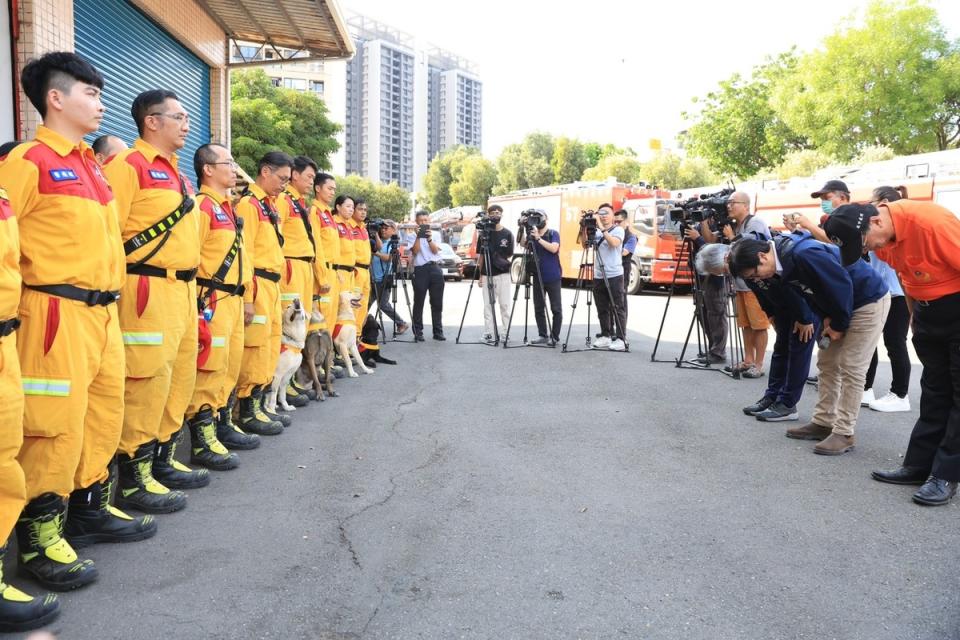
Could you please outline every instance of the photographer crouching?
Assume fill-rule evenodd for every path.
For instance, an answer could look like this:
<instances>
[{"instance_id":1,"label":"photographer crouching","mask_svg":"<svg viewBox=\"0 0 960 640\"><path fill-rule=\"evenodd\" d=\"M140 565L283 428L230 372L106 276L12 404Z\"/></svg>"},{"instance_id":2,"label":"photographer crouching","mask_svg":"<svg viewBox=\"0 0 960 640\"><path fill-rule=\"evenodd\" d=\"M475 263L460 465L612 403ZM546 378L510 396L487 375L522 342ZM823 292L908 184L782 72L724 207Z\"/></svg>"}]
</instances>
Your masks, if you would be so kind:
<instances>
[{"instance_id":1,"label":"photographer crouching","mask_svg":"<svg viewBox=\"0 0 960 640\"><path fill-rule=\"evenodd\" d=\"M369 225L369 232L375 243L371 273L372 287L374 294L368 303L371 309L375 301L379 309L396 324L396 335L403 334L408 328L408 324L399 316L391 302L391 291L395 283L396 274L394 268L395 264L399 264L399 252L400 238L397 232L396 224L392 221L375 221Z\"/></svg>"},{"instance_id":2,"label":"photographer crouching","mask_svg":"<svg viewBox=\"0 0 960 640\"><path fill-rule=\"evenodd\" d=\"M601 332L601 336L593 342L592 348L616 351L625 351L626 316L622 303L624 292L624 276L621 252L625 234L624 229L618 226L614 220L614 210L610 204L606 203L599 206L596 213L596 225L593 237L596 249L595 253L593 290ZM589 231L589 227L581 219L581 227L586 235Z\"/></svg>"},{"instance_id":3,"label":"photographer crouching","mask_svg":"<svg viewBox=\"0 0 960 640\"><path fill-rule=\"evenodd\" d=\"M533 294L535 317L538 329L539 337L530 343L538 345L559 343L562 324L562 309L561 290L562 272L559 258L560 242L560 233L553 229L547 229L547 215L541 210L529 210L522 213L518 235L518 243L524 243L523 234L527 232L527 242L531 243L536 256L542 288L536 283L536 270L534 265L527 265L527 276L534 278ZM551 326L547 326L545 308L547 295L550 302Z\"/></svg>"}]
</instances>

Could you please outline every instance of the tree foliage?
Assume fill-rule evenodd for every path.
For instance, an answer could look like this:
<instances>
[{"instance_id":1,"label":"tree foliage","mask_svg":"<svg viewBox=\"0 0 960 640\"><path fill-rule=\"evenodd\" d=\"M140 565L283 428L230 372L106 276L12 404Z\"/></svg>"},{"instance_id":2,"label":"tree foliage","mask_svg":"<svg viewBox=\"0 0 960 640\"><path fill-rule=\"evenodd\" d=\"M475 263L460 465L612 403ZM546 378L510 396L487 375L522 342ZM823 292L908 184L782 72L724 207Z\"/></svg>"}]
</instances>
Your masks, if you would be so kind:
<instances>
[{"instance_id":1,"label":"tree foliage","mask_svg":"<svg viewBox=\"0 0 960 640\"><path fill-rule=\"evenodd\" d=\"M643 179L643 167L640 161L633 155L621 154L603 156L597 165L586 170L581 178L586 181L603 180L613 176L618 182L635 183Z\"/></svg>"},{"instance_id":2,"label":"tree foliage","mask_svg":"<svg viewBox=\"0 0 960 640\"><path fill-rule=\"evenodd\" d=\"M329 156L340 147L334 136L341 130L341 126L331 121L325 103L312 93L274 87L270 79L263 70L231 72L231 146L234 157L248 174L254 175L257 162L264 153L278 149L293 155L308 155L322 168L330 168Z\"/></svg>"},{"instance_id":3,"label":"tree foliage","mask_svg":"<svg viewBox=\"0 0 960 640\"><path fill-rule=\"evenodd\" d=\"M478 149L462 146L456 146L437 155L430 164L424 178L423 189L419 199L423 206L432 211L446 207L468 205L484 205L491 194L496 178L496 170L493 164L481 156Z\"/></svg>"},{"instance_id":4,"label":"tree foliage","mask_svg":"<svg viewBox=\"0 0 960 640\"><path fill-rule=\"evenodd\" d=\"M402 220L407 218L411 209L411 203L410 194L393 181L387 185L380 185L363 176L355 174L336 178L337 188L337 195L346 194L356 199L360 198L365 200L368 206L368 219L381 218L387 219Z\"/></svg>"},{"instance_id":5,"label":"tree foliage","mask_svg":"<svg viewBox=\"0 0 960 640\"><path fill-rule=\"evenodd\" d=\"M555 141L550 165L553 172L553 184L565 184L579 180L585 170L591 166L586 152L585 145L578 140L565 137L558 137Z\"/></svg>"}]
</instances>

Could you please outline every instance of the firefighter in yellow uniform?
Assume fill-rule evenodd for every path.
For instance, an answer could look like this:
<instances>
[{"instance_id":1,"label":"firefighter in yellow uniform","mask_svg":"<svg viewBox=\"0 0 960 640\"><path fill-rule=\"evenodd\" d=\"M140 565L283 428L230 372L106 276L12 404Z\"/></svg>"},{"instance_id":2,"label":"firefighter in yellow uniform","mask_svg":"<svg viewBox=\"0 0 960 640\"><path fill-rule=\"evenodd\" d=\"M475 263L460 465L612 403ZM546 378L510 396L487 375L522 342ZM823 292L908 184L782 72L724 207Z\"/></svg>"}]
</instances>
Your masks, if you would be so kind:
<instances>
[{"instance_id":1,"label":"firefighter in yellow uniform","mask_svg":"<svg viewBox=\"0 0 960 640\"><path fill-rule=\"evenodd\" d=\"M298 299L308 318L313 308L314 293L316 288L315 275L317 248L313 221L302 194L311 189L317 172L317 164L307 156L296 156L293 161L292 176L284 191L276 201L284 236L285 269L281 279L281 307L285 309L294 299ZM302 407L317 396L313 390L308 391L296 385L294 377L282 393L286 393L288 403L295 407Z\"/></svg>"},{"instance_id":2,"label":"firefighter in yellow uniform","mask_svg":"<svg viewBox=\"0 0 960 640\"><path fill-rule=\"evenodd\" d=\"M0 396L4 400L0 407L0 631L8 632L29 630L48 623L59 615L59 603L56 596L32 597L3 581L3 561L6 554L8 539L25 503L25 484L23 471L16 458L23 440L23 393L16 345L17 313L21 291L21 280L19 268L20 251L16 220L4 190L0 187Z\"/></svg>"},{"instance_id":3,"label":"firefighter in yellow uniform","mask_svg":"<svg viewBox=\"0 0 960 640\"><path fill-rule=\"evenodd\" d=\"M323 260L318 259L315 265L315 275L318 285L316 293L319 297L319 308L324 318L324 326L315 328L324 328L332 332L335 325L339 291L338 272L335 267L339 260L340 238L338 228L331 211L336 193L336 182L330 174L320 173L314 178L314 201L311 207L311 219L317 222L319 240L317 244L319 257L322 252Z\"/></svg>"},{"instance_id":4,"label":"firefighter in yellow uniform","mask_svg":"<svg viewBox=\"0 0 960 640\"><path fill-rule=\"evenodd\" d=\"M245 328L244 350L237 387L240 426L244 431L265 435L275 435L291 423L290 416L266 412L262 404L263 393L271 385L279 356L282 327L280 295L280 281L285 268L282 246L284 242L275 201L290 180L293 163L291 156L281 152L267 152L259 161L256 180L237 204L237 215L244 219L244 245L254 267L253 286L244 292L244 302L254 305L253 319Z\"/></svg>"},{"instance_id":5,"label":"firefighter in yellow uniform","mask_svg":"<svg viewBox=\"0 0 960 640\"><path fill-rule=\"evenodd\" d=\"M0 166L0 182L6 189L19 229L23 289L19 306L20 328L16 336L24 397L23 443L17 456L24 473L26 505L16 525L19 567L49 590L75 589L96 580L97 571L92 561L79 559L73 548L104 541L135 541L155 535L156 523L151 517L133 518L109 505L111 483L108 467L119 442L122 427L124 356L116 303L123 278L123 256L113 194L83 137L98 128L103 111L99 96L104 80L91 65L73 53L53 52L27 64L22 73L23 89L44 120L35 140L15 147ZM14 400L4 393L4 405ZM69 515L64 499L69 495ZM4 518L12 517L5 506Z\"/></svg>"},{"instance_id":6,"label":"firefighter in yellow uniform","mask_svg":"<svg viewBox=\"0 0 960 640\"><path fill-rule=\"evenodd\" d=\"M362 296L360 301L360 305L355 311L356 324L358 332L362 329L368 313L369 300L371 291L371 271L372 249L366 223L368 205L364 200L358 199L355 203L353 221L353 233L355 244L357 272L355 286L360 288Z\"/></svg>"},{"instance_id":7,"label":"firefighter in yellow uniform","mask_svg":"<svg viewBox=\"0 0 960 640\"><path fill-rule=\"evenodd\" d=\"M173 92L159 89L143 92L136 97L131 110L140 135L131 149L119 152L103 169L114 191L126 257L126 279L118 306L126 357L126 382L123 430L118 453L119 486L117 504L149 513L167 513L186 507L186 497L182 490L206 486L211 481L207 469L191 470L174 458L185 411L193 392L196 374L197 341L196 274L200 258L199 229L193 189L180 170L176 151L184 146L189 128L188 115Z\"/></svg>"},{"instance_id":8,"label":"firefighter in yellow uniform","mask_svg":"<svg viewBox=\"0 0 960 640\"><path fill-rule=\"evenodd\" d=\"M229 150L219 144L204 144L194 154L194 167L200 186L197 202L199 212L201 259L197 277L198 305L202 316L198 319L202 327L197 364L196 384L186 413L191 435L191 462L215 470L233 469L239 465L239 458L228 449L254 449L260 445L258 435L245 433L230 421L229 398L238 378L243 351L244 325L244 290L252 284L253 270L248 256L243 254L242 223L233 211L229 191L236 186L236 166Z\"/></svg>"},{"instance_id":9,"label":"firefighter in yellow uniform","mask_svg":"<svg viewBox=\"0 0 960 640\"><path fill-rule=\"evenodd\" d=\"M340 304L339 293L354 289L356 280L356 244L353 234L352 218L354 209L354 199L347 195L341 195L336 198L334 205L334 219L339 237L339 253L334 267L336 271L338 283L337 288L338 297L334 299L334 311L332 319L327 319L328 325L333 327L336 322Z\"/></svg>"}]
</instances>

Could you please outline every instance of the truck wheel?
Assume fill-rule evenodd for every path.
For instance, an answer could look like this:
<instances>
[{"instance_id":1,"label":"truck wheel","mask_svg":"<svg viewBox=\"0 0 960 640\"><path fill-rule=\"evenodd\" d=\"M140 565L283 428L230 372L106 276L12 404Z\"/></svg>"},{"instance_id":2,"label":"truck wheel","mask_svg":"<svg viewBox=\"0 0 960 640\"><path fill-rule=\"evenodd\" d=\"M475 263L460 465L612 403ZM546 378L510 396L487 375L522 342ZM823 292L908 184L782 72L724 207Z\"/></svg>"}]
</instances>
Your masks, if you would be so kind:
<instances>
[{"instance_id":1,"label":"truck wheel","mask_svg":"<svg viewBox=\"0 0 960 640\"><path fill-rule=\"evenodd\" d=\"M643 284L640 278L640 267L635 263L631 263L628 282L627 291L628 294L633 295L640 293L643 289Z\"/></svg>"}]
</instances>

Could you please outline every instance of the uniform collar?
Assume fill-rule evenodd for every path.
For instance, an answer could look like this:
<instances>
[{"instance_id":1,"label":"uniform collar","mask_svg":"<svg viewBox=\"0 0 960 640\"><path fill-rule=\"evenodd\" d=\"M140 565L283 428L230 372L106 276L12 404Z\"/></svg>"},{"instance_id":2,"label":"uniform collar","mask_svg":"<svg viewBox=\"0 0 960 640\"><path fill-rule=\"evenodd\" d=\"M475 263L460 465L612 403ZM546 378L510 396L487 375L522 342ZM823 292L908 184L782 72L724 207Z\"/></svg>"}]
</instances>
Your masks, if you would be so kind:
<instances>
[{"instance_id":1,"label":"uniform collar","mask_svg":"<svg viewBox=\"0 0 960 640\"><path fill-rule=\"evenodd\" d=\"M89 147L81 140L79 143L75 144L59 133L41 124L37 129L36 140L51 148L61 156L65 157L70 154L74 149L78 150L85 155L88 151L92 154Z\"/></svg>"},{"instance_id":2,"label":"uniform collar","mask_svg":"<svg viewBox=\"0 0 960 640\"><path fill-rule=\"evenodd\" d=\"M164 156L152 145L141 138L137 138L134 143L134 148L138 151L151 163L155 161L157 157L161 157L168 161L176 171L178 163L178 156L173 154L168 158Z\"/></svg>"},{"instance_id":3,"label":"uniform collar","mask_svg":"<svg viewBox=\"0 0 960 640\"><path fill-rule=\"evenodd\" d=\"M265 191L257 184L254 182L249 184L248 189L249 191L256 199L261 200L267 199L268 197ZM272 198L269 199L272 200Z\"/></svg>"},{"instance_id":4,"label":"uniform collar","mask_svg":"<svg viewBox=\"0 0 960 640\"><path fill-rule=\"evenodd\" d=\"M285 188L286 193L291 196L295 200L299 200L303 199L303 197L296 188L289 184Z\"/></svg>"},{"instance_id":5,"label":"uniform collar","mask_svg":"<svg viewBox=\"0 0 960 640\"><path fill-rule=\"evenodd\" d=\"M221 194L207 185L201 185L200 193L208 196L221 205L228 204L229 206L230 200L229 196Z\"/></svg>"}]
</instances>

